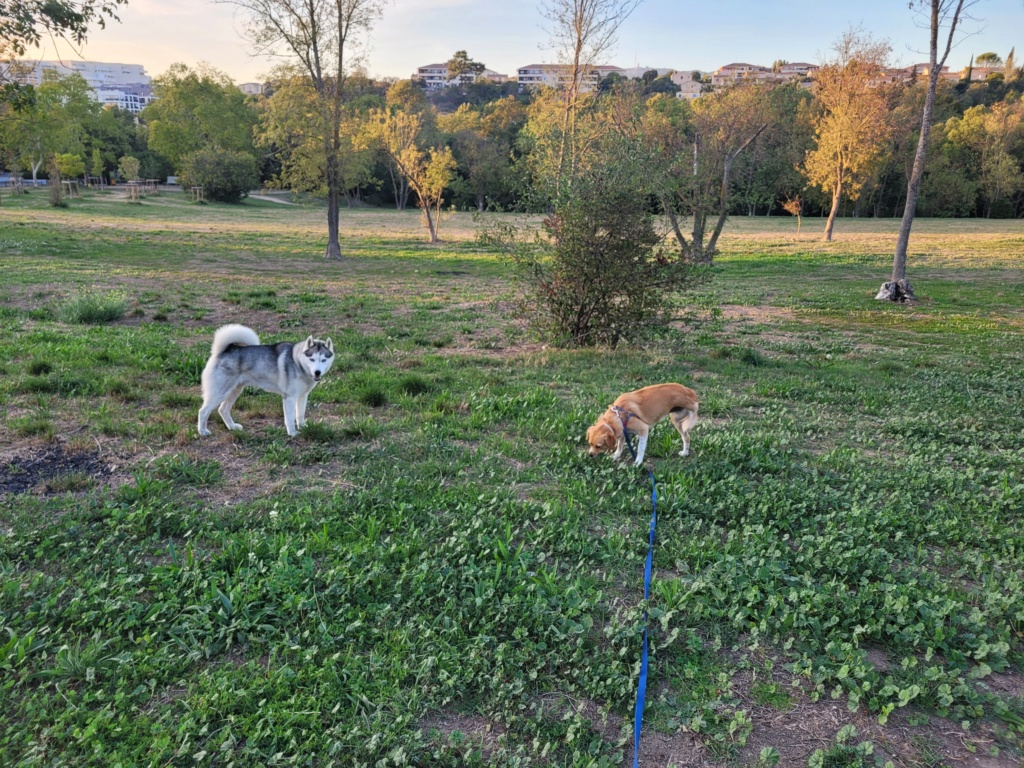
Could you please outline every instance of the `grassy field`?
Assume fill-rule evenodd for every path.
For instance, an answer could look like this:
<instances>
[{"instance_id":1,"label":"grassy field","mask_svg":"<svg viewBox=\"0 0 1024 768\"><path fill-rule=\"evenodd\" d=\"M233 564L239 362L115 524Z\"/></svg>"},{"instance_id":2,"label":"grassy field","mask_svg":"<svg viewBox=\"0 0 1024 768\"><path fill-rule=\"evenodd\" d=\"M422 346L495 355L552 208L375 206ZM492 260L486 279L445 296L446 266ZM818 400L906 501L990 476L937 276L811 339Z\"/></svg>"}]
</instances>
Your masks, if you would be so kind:
<instances>
[{"instance_id":1,"label":"grassy field","mask_svg":"<svg viewBox=\"0 0 1024 768\"><path fill-rule=\"evenodd\" d=\"M842 220L832 244L820 243L818 222L743 218L730 222L712 282L681 301L673 331L641 348L581 351L549 350L513 314L507 264L476 244L477 219L460 213L445 222L440 246L429 246L415 212L343 211L343 262L325 263L322 209L254 200L239 206L194 206L167 192L134 205L98 192L54 210L38 192L0 207L0 765L149 766L231 765L618 766L630 760L650 501L645 473L583 452L584 430L619 392L672 380L693 386L703 399L691 457L680 459L674 429L658 426L647 451L661 494L650 614L652 652L641 766L972 766L1020 768L1024 761L1024 221L919 221L915 226L909 275L921 300L913 306L882 306L871 299L888 272L896 221ZM216 326L243 321L269 342L330 334L339 353L333 370L310 397L309 426L294 440L285 436L279 396L247 391L234 411L246 431L229 434L215 414L206 440L196 436L199 378Z\"/></svg>"}]
</instances>

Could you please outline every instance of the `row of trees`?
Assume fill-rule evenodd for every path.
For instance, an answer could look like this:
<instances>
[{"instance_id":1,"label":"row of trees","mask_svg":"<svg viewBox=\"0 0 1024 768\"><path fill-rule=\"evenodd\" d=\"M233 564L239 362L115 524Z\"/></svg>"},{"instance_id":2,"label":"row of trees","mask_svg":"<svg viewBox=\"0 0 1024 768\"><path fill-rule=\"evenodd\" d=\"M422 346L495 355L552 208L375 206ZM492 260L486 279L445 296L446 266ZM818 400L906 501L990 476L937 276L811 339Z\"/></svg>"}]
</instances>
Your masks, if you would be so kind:
<instances>
[{"instance_id":1,"label":"row of trees","mask_svg":"<svg viewBox=\"0 0 1024 768\"><path fill-rule=\"evenodd\" d=\"M531 184L593 143L592 130L615 127L641 134L658 148L665 171L672 173L669 155L703 153L728 177L727 214L780 214L786 201L800 198L803 215L828 214L827 233L831 233L837 215L898 216L902 211L919 132L917 121L926 93L926 78L913 83L856 88L856 80L870 82L884 63L887 46L852 33L839 42L835 59L821 68L814 93L798 86L748 87L708 94L691 104L666 94L645 95L642 81L622 82L605 91L573 93L567 102L555 91L506 96L478 106L463 102L456 110L442 113L412 81L376 82L358 74L348 76L335 138L333 113L322 113L316 89L300 71L279 69L266 96L254 100L243 95L226 76L210 69L176 65L155 81L156 100L137 121L129 113L97 106L84 82L77 76L45 81L30 103L0 119L0 149L3 164L35 177L45 174L49 156L60 154L80 155L89 175L111 174L125 155L139 159L143 177L158 178L186 171L204 149L249 169L244 178L329 197L324 138L337 145L338 202L407 205L410 200L478 208L538 204L536 195L526 195ZM1021 216L1024 212L1024 131L1022 124L1024 82L1016 68L1010 77L972 84L939 82L918 208L926 216ZM559 122L562 138L553 150L536 139L552 121ZM572 103L576 147L562 146L568 132L564 104ZM463 89L453 85L443 96L448 100ZM718 186L717 170L704 183Z\"/></svg>"}]
</instances>

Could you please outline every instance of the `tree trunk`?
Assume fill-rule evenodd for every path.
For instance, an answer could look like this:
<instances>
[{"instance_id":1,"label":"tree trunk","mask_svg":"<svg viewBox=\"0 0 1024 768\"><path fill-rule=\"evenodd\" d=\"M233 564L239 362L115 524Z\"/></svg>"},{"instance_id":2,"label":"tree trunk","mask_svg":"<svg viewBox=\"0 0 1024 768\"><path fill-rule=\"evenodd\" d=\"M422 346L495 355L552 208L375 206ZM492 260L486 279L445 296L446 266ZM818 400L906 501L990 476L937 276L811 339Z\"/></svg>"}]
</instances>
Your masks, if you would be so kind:
<instances>
[{"instance_id":1,"label":"tree trunk","mask_svg":"<svg viewBox=\"0 0 1024 768\"><path fill-rule=\"evenodd\" d=\"M714 255L718 239L723 229L727 217L729 182L730 184L731 167L734 157L727 156L723 168L723 174L720 192L719 207L718 217L710 239L704 251L705 261L710 263Z\"/></svg>"},{"instance_id":2,"label":"tree trunk","mask_svg":"<svg viewBox=\"0 0 1024 768\"><path fill-rule=\"evenodd\" d=\"M422 209L426 218L428 227L431 245L439 242L437 230L437 222L432 214L431 207L429 204L424 204Z\"/></svg>"},{"instance_id":3,"label":"tree trunk","mask_svg":"<svg viewBox=\"0 0 1024 768\"><path fill-rule=\"evenodd\" d=\"M934 108L935 95L939 73L950 51L965 0L959 0L952 16L944 53L940 60L938 56L938 37L943 15L947 9L943 9L941 0L931 0L929 62L929 80L923 110L921 128L912 171L908 183L906 201L898 235L890 281L882 285L876 300L905 301L914 299L913 290L906 277L907 253L911 228L916 212L916 206L923 173Z\"/></svg>"},{"instance_id":4,"label":"tree trunk","mask_svg":"<svg viewBox=\"0 0 1024 768\"><path fill-rule=\"evenodd\" d=\"M479 213L483 213L485 210L486 200L484 195L481 193L476 195L477 209Z\"/></svg>"},{"instance_id":5,"label":"tree trunk","mask_svg":"<svg viewBox=\"0 0 1024 768\"><path fill-rule=\"evenodd\" d=\"M838 211L842 194L842 182L837 182L834 188L832 203L828 216L824 233L824 240L828 242L832 242L832 235L835 221Z\"/></svg>"},{"instance_id":6,"label":"tree trunk","mask_svg":"<svg viewBox=\"0 0 1024 768\"><path fill-rule=\"evenodd\" d=\"M938 72L933 65L924 104L920 134L915 154L913 167L908 185L905 205L897 240L891 276L891 282L904 284L906 293L913 299L913 293L906 281L907 254L910 234L916 211L916 207L926 159L926 154L934 108L935 94Z\"/></svg>"},{"instance_id":7,"label":"tree trunk","mask_svg":"<svg viewBox=\"0 0 1024 768\"><path fill-rule=\"evenodd\" d=\"M328 241L324 257L327 259L338 260L342 258L339 239L340 209L340 194L337 170L338 159L336 151L329 150L327 161L327 180L328 184L327 207Z\"/></svg>"},{"instance_id":8,"label":"tree trunk","mask_svg":"<svg viewBox=\"0 0 1024 768\"><path fill-rule=\"evenodd\" d=\"M680 228L678 218L669 201L663 199L662 203L670 222L671 227L678 243L683 253L688 254L689 250L689 246Z\"/></svg>"}]
</instances>

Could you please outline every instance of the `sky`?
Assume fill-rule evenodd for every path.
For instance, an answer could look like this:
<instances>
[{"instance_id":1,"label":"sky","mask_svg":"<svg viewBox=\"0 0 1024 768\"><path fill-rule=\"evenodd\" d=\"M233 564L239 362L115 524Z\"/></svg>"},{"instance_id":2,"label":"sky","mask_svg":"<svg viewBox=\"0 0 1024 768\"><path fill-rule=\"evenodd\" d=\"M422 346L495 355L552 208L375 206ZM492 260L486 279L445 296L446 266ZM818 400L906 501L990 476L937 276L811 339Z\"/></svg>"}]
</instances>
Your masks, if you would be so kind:
<instances>
[{"instance_id":1,"label":"sky","mask_svg":"<svg viewBox=\"0 0 1024 768\"><path fill-rule=\"evenodd\" d=\"M905 66L927 60L927 21L909 9L907 0L861 0L850 2L795 0L703 0L644 0L619 29L618 42L604 64L710 71L729 63L740 62L769 66L777 59L817 63L829 54L830 47L849 27L860 27L875 37L890 40L894 64ZM542 0L389 0L365 42L365 68L371 76L407 78L420 66L447 61L457 49L493 70L514 77L517 69L528 64L554 62L540 9ZM177 61L192 66L204 61L239 83L261 81L274 65L274 59L251 56L251 48L241 35L242 18L233 5L206 0L130 0L119 12L120 22L109 22L105 29L94 28L80 51L50 43L33 54L40 59L70 58L144 65L148 74L156 77ZM966 66L971 56L991 50L1005 58L1015 45L1022 48L1015 58L1024 62L1024 0L977 0L947 63L955 70Z\"/></svg>"}]
</instances>

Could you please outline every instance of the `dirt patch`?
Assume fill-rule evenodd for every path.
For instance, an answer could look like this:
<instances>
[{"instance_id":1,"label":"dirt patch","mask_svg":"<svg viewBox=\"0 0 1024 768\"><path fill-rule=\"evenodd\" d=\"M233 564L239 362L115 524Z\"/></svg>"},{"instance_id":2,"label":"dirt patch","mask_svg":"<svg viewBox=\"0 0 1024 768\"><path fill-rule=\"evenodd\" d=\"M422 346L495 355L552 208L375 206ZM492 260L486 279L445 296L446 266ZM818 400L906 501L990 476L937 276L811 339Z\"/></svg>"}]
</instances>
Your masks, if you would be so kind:
<instances>
[{"instance_id":1,"label":"dirt patch","mask_svg":"<svg viewBox=\"0 0 1024 768\"><path fill-rule=\"evenodd\" d=\"M753 306L737 305L721 305L722 316L727 320L746 320L764 323L780 320L799 320L795 311L791 309L766 305Z\"/></svg>"},{"instance_id":2,"label":"dirt patch","mask_svg":"<svg viewBox=\"0 0 1024 768\"><path fill-rule=\"evenodd\" d=\"M39 493L50 494L73 490L83 490L74 479L101 481L111 476L112 468L94 451L67 452L61 444L54 444L0 460L0 494L19 494L34 490Z\"/></svg>"},{"instance_id":3,"label":"dirt patch","mask_svg":"<svg viewBox=\"0 0 1024 768\"><path fill-rule=\"evenodd\" d=\"M446 744L458 744L473 750L479 750L485 760L495 752L499 745L499 740L505 735L505 730L500 726L478 715L442 712L431 714L419 722L418 726L428 737L433 733L438 734L436 740Z\"/></svg>"},{"instance_id":4,"label":"dirt patch","mask_svg":"<svg viewBox=\"0 0 1024 768\"><path fill-rule=\"evenodd\" d=\"M884 761L890 760L897 766L932 765L931 759L938 754L950 765L986 768L1019 768L1018 758L1006 750L994 756L986 753L996 741L991 725L985 722L974 723L968 732L946 719L924 714L912 707L895 711L885 725L879 725L876 716L861 707L851 714L844 699L836 700L825 697L814 703L801 687L785 686L790 703L783 711L759 704L746 695L749 681L742 672L736 679L745 706L751 714L754 727L740 756L755 761L762 747L775 746L781 757L779 765L805 765L815 750L827 750L836 744L836 736L843 726L854 725L858 733L849 743L853 745L869 739L874 745L874 755ZM784 683L784 675L772 675L776 683Z\"/></svg>"}]
</instances>

